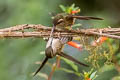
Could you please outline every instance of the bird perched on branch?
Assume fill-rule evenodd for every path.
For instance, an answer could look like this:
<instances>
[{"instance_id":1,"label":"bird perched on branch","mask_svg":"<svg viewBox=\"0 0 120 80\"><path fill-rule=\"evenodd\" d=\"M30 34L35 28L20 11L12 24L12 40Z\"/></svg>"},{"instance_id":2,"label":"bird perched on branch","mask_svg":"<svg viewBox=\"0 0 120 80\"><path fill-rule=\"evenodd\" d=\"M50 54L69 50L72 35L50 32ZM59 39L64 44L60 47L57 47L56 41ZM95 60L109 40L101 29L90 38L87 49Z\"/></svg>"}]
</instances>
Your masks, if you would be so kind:
<instances>
[{"instance_id":1,"label":"bird perched on branch","mask_svg":"<svg viewBox=\"0 0 120 80\"><path fill-rule=\"evenodd\" d=\"M85 16L75 15L80 12L80 8L79 7L75 7L75 4L73 4L69 7L66 7L62 5L60 5L60 7L62 10L63 12L64 10L64 13L60 13L52 17L53 21L53 27L50 35L52 36L53 33L55 28L58 28L64 30L68 30L72 29L72 25L74 24L75 20L75 19L84 20L103 20L103 18L89 16Z\"/></svg>"},{"instance_id":2,"label":"bird perched on branch","mask_svg":"<svg viewBox=\"0 0 120 80\"><path fill-rule=\"evenodd\" d=\"M75 19L84 20L103 20L102 18L87 16L79 16L65 13L59 13L61 14L56 14L58 15L54 16L53 21L53 27L50 34L50 37L53 37L53 33L55 28L58 28L64 30L68 30L72 29L72 25L74 24L75 20Z\"/></svg>"},{"instance_id":3,"label":"bird perched on branch","mask_svg":"<svg viewBox=\"0 0 120 80\"><path fill-rule=\"evenodd\" d=\"M52 26L60 29L70 29L74 23L75 21L75 19L84 20L104 20L101 18L89 16L83 16L75 15L64 13L59 13L61 14L57 14L57 15L53 17L53 25L55 26Z\"/></svg>"},{"instance_id":4,"label":"bird perched on branch","mask_svg":"<svg viewBox=\"0 0 120 80\"><path fill-rule=\"evenodd\" d=\"M45 54L46 56L44 60L41 65L35 73L34 76L40 71L48 60L49 59L50 59L56 56L57 55L58 55L65 58L70 60L81 65L88 67L88 65L84 64L85 63L79 62L79 61L75 59L71 56L68 55L63 52L62 53L62 49L64 45L65 44L73 39L71 38L73 37L68 37L54 38L53 37L49 38L49 39L46 46Z\"/></svg>"}]
</instances>

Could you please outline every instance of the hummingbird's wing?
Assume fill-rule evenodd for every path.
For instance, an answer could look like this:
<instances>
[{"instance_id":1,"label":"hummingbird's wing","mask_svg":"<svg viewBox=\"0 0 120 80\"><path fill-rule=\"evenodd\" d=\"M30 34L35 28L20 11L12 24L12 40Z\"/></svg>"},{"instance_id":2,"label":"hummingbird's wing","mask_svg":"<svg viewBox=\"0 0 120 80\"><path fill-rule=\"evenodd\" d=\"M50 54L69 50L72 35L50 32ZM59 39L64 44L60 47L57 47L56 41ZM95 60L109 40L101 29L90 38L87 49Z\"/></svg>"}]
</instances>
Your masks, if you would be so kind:
<instances>
[{"instance_id":1,"label":"hummingbird's wing","mask_svg":"<svg viewBox=\"0 0 120 80\"><path fill-rule=\"evenodd\" d=\"M33 76L35 76L42 68L48 60L48 58L46 57L39 68L37 70Z\"/></svg>"},{"instance_id":2,"label":"hummingbird's wing","mask_svg":"<svg viewBox=\"0 0 120 80\"><path fill-rule=\"evenodd\" d=\"M59 55L67 59L79 64L84 66L89 67L88 65L81 62L73 58L73 57L66 54L62 52L57 55Z\"/></svg>"},{"instance_id":3,"label":"hummingbird's wing","mask_svg":"<svg viewBox=\"0 0 120 80\"><path fill-rule=\"evenodd\" d=\"M79 16L73 15L72 17L77 19L86 20L103 20L103 18L94 17L90 16Z\"/></svg>"}]
</instances>

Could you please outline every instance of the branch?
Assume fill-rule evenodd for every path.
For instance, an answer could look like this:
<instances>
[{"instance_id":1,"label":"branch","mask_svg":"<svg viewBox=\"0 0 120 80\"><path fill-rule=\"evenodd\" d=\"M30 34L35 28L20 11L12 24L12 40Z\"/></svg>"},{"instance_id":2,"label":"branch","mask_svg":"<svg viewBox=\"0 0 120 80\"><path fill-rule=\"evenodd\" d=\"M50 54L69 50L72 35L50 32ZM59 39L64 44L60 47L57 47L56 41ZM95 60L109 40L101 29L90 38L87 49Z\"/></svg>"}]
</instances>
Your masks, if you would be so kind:
<instances>
[{"instance_id":1,"label":"branch","mask_svg":"<svg viewBox=\"0 0 120 80\"><path fill-rule=\"evenodd\" d=\"M0 32L0 38L4 38L13 37L19 38L24 37L24 38L31 37L35 37L39 38L48 37L50 36L50 31L49 33L43 32ZM68 35L69 37L69 35L74 37L78 36L72 33L59 33L61 34L57 33L54 33L54 37L64 36Z\"/></svg>"},{"instance_id":2,"label":"branch","mask_svg":"<svg viewBox=\"0 0 120 80\"><path fill-rule=\"evenodd\" d=\"M23 25L19 25L13 26L8 28L0 29L0 32L7 32L14 31L18 31L31 28L32 29L42 29L40 30L47 28L48 30L49 26L48 28L45 26L38 24L39 25L27 24L21 24Z\"/></svg>"},{"instance_id":3,"label":"branch","mask_svg":"<svg viewBox=\"0 0 120 80\"><path fill-rule=\"evenodd\" d=\"M24 24L22 25L17 25L12 27L1 29L0 30L0 36L3 37L7 38L10 37L20 37L18 38L25 37L49 37L51 29L51 27L44 26L39 24L38 25L30 24ZM120 39L120 28L104 28L100 29L85 29L69 30L63 30L55 29L54 37L63 36L69 36L69 35L74 37L82 35L83 36L103 36L115 39ZM30 30L28 29L32 29L32 31Z\"/></svg>"}]
</instances>

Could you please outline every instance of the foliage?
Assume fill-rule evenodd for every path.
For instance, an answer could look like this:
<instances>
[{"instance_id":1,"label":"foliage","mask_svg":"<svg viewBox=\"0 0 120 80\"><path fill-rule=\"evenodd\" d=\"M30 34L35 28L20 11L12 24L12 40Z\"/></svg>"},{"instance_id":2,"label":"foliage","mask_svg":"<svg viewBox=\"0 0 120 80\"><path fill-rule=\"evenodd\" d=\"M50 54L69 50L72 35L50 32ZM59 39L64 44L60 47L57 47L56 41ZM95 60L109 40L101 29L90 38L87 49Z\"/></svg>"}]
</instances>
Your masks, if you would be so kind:
<instances>
[{"instance_id":1,"label":"foliage","mask_svg":"<svg viewBox=\"0 0 120 80\"><path fill-rule=\"evenodd\" d=\"M80 12L80 8L79 7L75 7L75 4L70 5L72 6L68 6L66 7L62 5L58 6L62 9L63 12L70 14L74 14Z\"/></svg>"}]
</instances>

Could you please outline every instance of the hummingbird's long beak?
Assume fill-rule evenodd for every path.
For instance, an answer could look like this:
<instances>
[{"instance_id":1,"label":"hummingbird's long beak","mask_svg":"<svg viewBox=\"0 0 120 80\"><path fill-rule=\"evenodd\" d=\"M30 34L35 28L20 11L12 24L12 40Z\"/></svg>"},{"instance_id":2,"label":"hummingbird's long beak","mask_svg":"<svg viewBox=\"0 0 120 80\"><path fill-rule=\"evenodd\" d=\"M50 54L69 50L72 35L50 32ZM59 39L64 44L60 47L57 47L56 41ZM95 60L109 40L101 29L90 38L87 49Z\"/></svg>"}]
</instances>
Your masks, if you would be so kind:
<instances>
[{"instance_id":1,"label":"hummingbird's long beak","mask_svg":"<svg viewBox=\"0 0 120 80\"><path fill-rule=\"evenodd\" d=\"M52 38L51 43L50 41L50 46L52 46L53 36L54 31L56 27L53 23L53 26L50 34L50 38Z\"/></svg>"},{"instance_id":2,"label":"hummingbird's long beak","mask_svg":"<svg viewBox=\"0 0 120 80\"><path fill-rule=\"evenodd\" d=\"M95 17L89 16L74 16L76 15L72 16L74 18L84 20L105 20L102 18Z\"/></svg>"},{"instance_id":3,"label":"hummingbird's long beak","mask_svg":"<svg viewBox=\"0 0 120 80\"><path fill-rule=\"evenodd\" d=\"M55 27L54 23L50 34L50 39L53 35L53 31L54 32L56 25Z\"/></svg>"},{"instance_id":4,"label":"hummingbird's long beak","mask_svg":"<svg viewBox=\"0 0 120 80\"><path fill-rule=\"evenodd\" d=\"M33 76L34 76L41 70L48 60L48 58L46 57L39 68L37 70Z\"/></svg>"},{"instance_id":5,"label":"hummingbird's long beak","mask_svg":"<svg viewBox=\"0 0 120 80\"><path fill-rule=\"evenodd\" d=\"M84 66L89 67L88 65L81 62L73 58L73 57L66 54L62 52L57 55L59 55L67 59L79 64Z\"/></svg>"}]
</instances>

